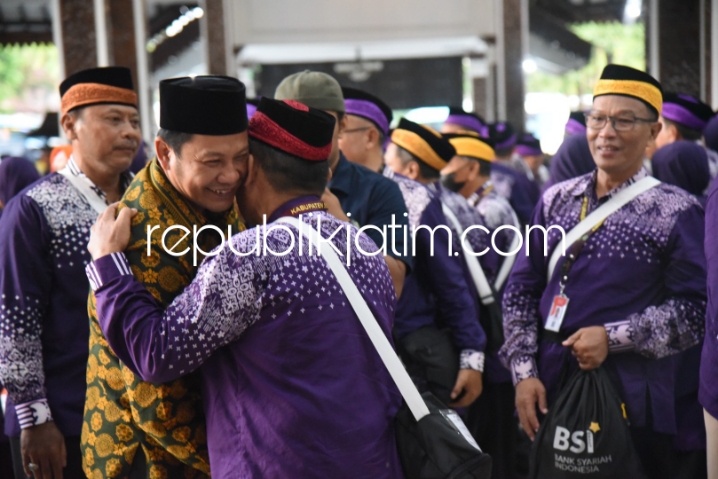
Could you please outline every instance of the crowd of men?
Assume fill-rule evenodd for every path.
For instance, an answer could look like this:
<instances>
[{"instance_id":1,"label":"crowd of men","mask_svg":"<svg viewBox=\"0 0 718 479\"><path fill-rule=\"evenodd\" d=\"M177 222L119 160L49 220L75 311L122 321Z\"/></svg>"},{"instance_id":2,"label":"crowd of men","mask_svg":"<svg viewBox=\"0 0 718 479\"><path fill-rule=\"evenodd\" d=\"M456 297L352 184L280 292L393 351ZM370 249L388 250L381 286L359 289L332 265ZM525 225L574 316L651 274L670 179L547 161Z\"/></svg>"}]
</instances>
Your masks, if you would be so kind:
<instances>
[{"instance_id":1,"label":"crowd of men","mask_svg":"<svg viewBox=\"0 0 718 479\"><path fill-rule=\"evenodd\" d=\"M667 94L649 74L624 66L608 65L598 80L591 110L570 115L562 148L547 162L538 139L506 122L487 123L479 116L453 107L440 131L402 118L393 130L392 108L371 93L341 85L326 73L303 71L283 79L273 97L247 101L243 83L220 75L171 79L160 82L160 120L151 161L144 156L131 71L120 67L97 68L72 74L60 84L62 129L70 144L65 166L42 179L24 158L4 158L0 163L0 380L8 392L3 425L10 445L0 475L21 478L402 478L393 422L403 399L325 258L307 253L307 240L290 216L317 230L346 261L346 270L420 391L427 391L459 413L481 448L493 458L492 478L526 478L529 446L561 389L563 375L604 367L624 404L632 438L647 478L718 478L718 246L718 195L711 188L718 171L718 120L709 106L686 94ZM650 177L658 178L571 242L564 241L597 210L634 191Z\"/></svg>"}]
</instances>

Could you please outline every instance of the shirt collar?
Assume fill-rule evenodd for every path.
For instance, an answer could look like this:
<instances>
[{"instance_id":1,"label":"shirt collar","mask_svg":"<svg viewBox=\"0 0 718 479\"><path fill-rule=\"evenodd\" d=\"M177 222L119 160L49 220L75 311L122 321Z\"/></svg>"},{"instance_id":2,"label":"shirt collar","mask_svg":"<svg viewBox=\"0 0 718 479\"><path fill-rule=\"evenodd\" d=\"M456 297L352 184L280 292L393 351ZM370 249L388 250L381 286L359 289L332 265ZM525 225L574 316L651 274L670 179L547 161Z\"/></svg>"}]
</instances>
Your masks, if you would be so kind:
<instances>
[{"instance_id":1,"label":"shirt collar","mask_svg":"<svg viewBox=\"0 0 718 479\"><path fill-rule=\"evenodd\" d=\"M100 198L109 204L105 192L103 191L82 171L74 160L73 156L70 156L68 161L66 167L71 174L85 181ZM134 174L128 170L121 173L120 186L122 193L127 189L132 181Z\"/></svg>"},{"instance_id":2,"label":"shirt collar","mask_svg":"<svg viewBox=\"0 0 718 479\"><path fill-rule=\"evenodd\" d=\"M292 216L297 217L303 214L307 214L316 211L327 211L327 207L318 196L310 195L298 197L288 201L279 206L267 219L267 224L271 223L284 216Z\"/></svg>"},{"instance_id":3,"label":"shirt collar","mask_svg":"<svg viewBox=\"0 0 718 479\"><path fill-rule=\"evenodd\" d=\"M593 199L595 199L595 190L598 170L596 168L592 173L587 175L575 184L569 193L574 196L580 196L587 195ZM606 200L627 187L641 179L650 175L644 166L639 171L627 180L607 193L601 200L605 201Z\"/></svg>"},{"instance_id":4,"label":"shirt collar","mask_svg":"<svg viewBox=\"0 0 718 479\"><path fill-rule=\"evenodd\" d=\"M340 156L339 161L330 181L329 180L328 186L331 191L336 194L337 191L347 195L351 192L351 171L349 163L345 156L340 151Z\"/></svg>"}]
</instances>

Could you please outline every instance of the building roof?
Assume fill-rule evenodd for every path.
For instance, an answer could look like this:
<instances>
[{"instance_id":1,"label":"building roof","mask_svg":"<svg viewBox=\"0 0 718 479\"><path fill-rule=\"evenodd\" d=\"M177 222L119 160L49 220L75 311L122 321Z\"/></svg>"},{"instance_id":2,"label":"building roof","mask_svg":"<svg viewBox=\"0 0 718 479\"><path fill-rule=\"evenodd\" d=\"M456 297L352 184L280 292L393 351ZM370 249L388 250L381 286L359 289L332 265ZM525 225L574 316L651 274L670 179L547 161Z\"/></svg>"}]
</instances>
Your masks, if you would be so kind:
<instances>
[{"instance_id":1,"label":"building roof","mask_svg":"<svg viewBox=\"0 0 718 479\"><path fill-rule=\"evenodd\" d=\"M49 0L1 0L0 5L0 45L43 43L52 42L52 24L51 9Z\"/></svg>"}]
</instances>

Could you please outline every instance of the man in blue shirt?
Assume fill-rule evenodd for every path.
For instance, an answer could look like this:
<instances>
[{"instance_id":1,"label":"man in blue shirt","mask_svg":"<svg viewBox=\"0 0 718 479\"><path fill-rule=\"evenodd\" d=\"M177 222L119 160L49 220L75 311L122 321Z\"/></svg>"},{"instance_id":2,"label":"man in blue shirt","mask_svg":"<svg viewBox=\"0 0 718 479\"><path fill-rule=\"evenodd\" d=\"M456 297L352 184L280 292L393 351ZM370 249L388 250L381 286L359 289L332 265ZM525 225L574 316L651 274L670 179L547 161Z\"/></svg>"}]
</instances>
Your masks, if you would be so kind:
<instances>
[{"instance_id":1,"label":"man in blue shirt","mask_svg":"<svg viewBox=\"0 0 718 479\"><path fill-rule=\"evenodd\" d=\"M329 212L340 220L349 221L360 227L374 226L363 231L372 238L380 249L385 245L383 254L390 271L397 295L401 294L405 276L411 269L411 256L405 253L404 236L404 228L408 228L407 209L400 190L395 183L379 174L364 167L348 161L339 149L339 137L346 128L345 104L341 87L335 79L326 73L306 71L288 76L282 81L275 92L275 100L295 100L307 106L325 111L337 119L329 161L332 177L322 198L329 208Z\"/></svg>"}]
</instances>

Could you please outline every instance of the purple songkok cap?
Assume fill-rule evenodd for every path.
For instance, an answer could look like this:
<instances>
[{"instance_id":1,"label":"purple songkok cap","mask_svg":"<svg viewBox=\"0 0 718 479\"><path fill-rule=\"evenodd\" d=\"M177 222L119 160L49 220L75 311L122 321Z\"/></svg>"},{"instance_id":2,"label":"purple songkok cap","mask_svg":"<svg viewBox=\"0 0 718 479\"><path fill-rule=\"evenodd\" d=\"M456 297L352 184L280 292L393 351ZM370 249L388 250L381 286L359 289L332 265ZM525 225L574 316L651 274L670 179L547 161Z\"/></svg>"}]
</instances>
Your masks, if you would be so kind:
<instances>
[{"instance_id":1,"label":"purple songkok cap","mask_svg":"<svg viewBox=\"0 0 718 479\"><path fill-rule=\"evenodd\" d=\"M711 150L718 151L718 116L714 116L707 124L703 132L706 146Z\"/></svg>"},{"instance_id":2,"label":"purple songkok cap","mask_svg":"<svg viewBox=\"0 0 718 479\"><path fill-rule=\"evenodd\" d=\"M541 150L531 146L525 145L519 145L515 148L514 152L520 156L539 156L544 154Z\"/></svg>"},{"instance_id":3,"label":"purple songkok cap","mask_svg":"<svg viewBox=\"0 0 718 479\"><path fill-rule=\"evenodd\" d=\"M346 114L349 114L362 117L376 124L379 129L387 136L389 132L389 122L386 116L379 106L372 102L366 100L345 98L345 104Z\"/></svg>"},{"instance_id":4,"label":"purple songkok cap","mask_svg":"<svg viewBox=\"0 0 718 479\"><path fill-rule=\"evenodd\" d=\"M254 114L255 114L257 110L257 106L250 103L247 103L246 107L248 120L249 119L251 119Z\"/></svg>"},{"instance_id":5,"label":"purple songkok cap","mask_svg":"<svg viewBox=\"0 0 718 479\"><path fill-rule=\"evenodd\" d=\"M663 104L662 116L667 119L685 126L694 130L702 131L708 123L700 118L683 106L673 103L667 102Z\"/></svg>"},{"instance_id":6,"label":"purple songkok cap","mask_svg":"<svg viewBox=\"0 0 718 479\"><path fill-rule=\"evenodd\" d=\"M706 149L702 146L692 141L680 140L657 149L651 161L654 176L663 182L677 186L696 196L701 196L708 187L710 182L710 175L709 164Z\"/></svg>"},{"instance_id":7,"label":"purple songkok cap","mask_svg":"<svg viewBox=\"0 0 718 479\"><path fill-rule=\"evenodd\" d=\"M485 130L485 126L479 119L469 115L462 115L452 114L447 117L444 123L449 124L457 125L480 134Z\"/></svg>"},{"instance_id":8,"label":"purple songkok cap","mask_svg":"<svg viewBox=\"0 0 718 479\"><path fill-rule=\"evenodd\" d=\"M585 126L578 121L572 118L570 118L567 123L565 129L566 133L572 135L585 134L587 130Z\"/></svg>"},{"instance_id":9,"label":"purple songkok cap","mask_svg":"<svg viewBox=\"0 0 718 479\"><path fill-rule=\"evenodd\" d=\"M496 144L495 147L496 150L499 150L511 148L516 145L517 139L516 134L512 135L502 142Z\"/></svg>"}]
</instances>

